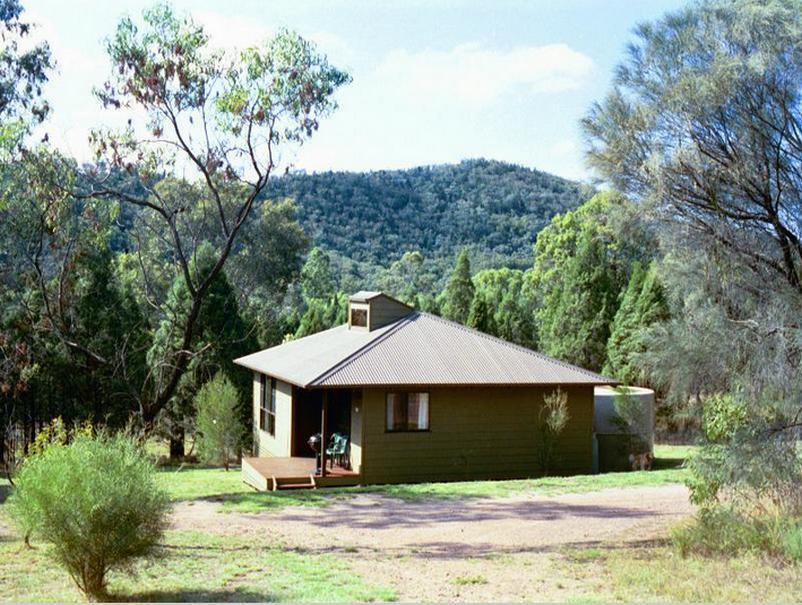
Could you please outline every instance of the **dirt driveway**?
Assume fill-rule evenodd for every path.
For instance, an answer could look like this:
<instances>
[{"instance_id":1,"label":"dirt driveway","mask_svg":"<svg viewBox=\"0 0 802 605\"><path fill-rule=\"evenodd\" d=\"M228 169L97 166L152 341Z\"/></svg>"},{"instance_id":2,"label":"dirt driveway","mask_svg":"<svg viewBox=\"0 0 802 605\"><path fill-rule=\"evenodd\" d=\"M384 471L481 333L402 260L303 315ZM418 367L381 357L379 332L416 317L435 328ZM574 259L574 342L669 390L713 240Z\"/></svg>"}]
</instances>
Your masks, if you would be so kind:
<instances>
[{"instance_id":1,"label":"dirt driveway","mask_svg":"<svg viewBox=\"0 0 802 605\"><path fill-rule=\"evenodd\" d=\"M588 580L564 575L557 555L577 549L618 547L663 537L669 527L693 512L684 485L670 485L655 487L626 488L555 496L525 496L408 502L377 495L363 495L322 508L294 507L259 514L219 513L214 502L179 503L173 516L173 527L239 535L272 536L277 544L307 552L331 553L346 558L352 569L367 581L395 587L401 600L461 600L466 601L559 599L561 591L577 590L576 582Z\"/></svg>"}]
</instances>

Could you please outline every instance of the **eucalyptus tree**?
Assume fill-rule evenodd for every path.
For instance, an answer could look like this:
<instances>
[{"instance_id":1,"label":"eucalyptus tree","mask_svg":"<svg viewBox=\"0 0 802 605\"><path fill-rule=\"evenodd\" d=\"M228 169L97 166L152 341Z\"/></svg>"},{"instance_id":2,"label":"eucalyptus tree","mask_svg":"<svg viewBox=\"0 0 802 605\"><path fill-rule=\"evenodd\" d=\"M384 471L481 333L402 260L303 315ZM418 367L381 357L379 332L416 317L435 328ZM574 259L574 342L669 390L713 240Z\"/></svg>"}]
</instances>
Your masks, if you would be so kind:
<instances>
[{"instance_id":1,"label":"eucalyptus tree","mask_svg":"<svg viewBox=\"0 0 802 605\"><path fill-rule=\"evenodd\" d=\"M36 26L23 18L24 9L19 0L0 0L0 35L3 43L0 52L0 187L4 188L16 165L23 159L25 136L46 117L50 107L42 93L42 88L54 64L48 42L37 38ZM2 320L6 309L11 306L18 311L18 283L11 249L18 246L4 236L10 234L9 219L14 213L13 205L8 204L4 190L0 200L0 402L0 465L6 462L6 436L13 423L20 415L18 398L28 391L29 384L37 369L33 351L33 340L27 335L11 328Z\"/></svg>"},{"instance_id":2,"label":"eucalyptus tree","mask_svg":"<svg viewBox=\"0 0 802 605\"><path fill-rule=\"evenodd\" d=\"M168 332L176 335L174 345L163 348L162 359L151 362L163 371L150 372L140 388L140 412L146 424L152 422L174 395L195 354L201 311L213 284L225 268L256 202L282 160L280 154L306 142L315 132L321 120L335 108L334 92L349 81L349 75L330 65L311 43L284 29L263 44L233 54L214 49L204 29L189 17L177 16L167 4L144 11L141 24L128 17L122 19L106 45L112 64L111 78L95 92L105 107L124 114L127 125L121 131L103 127L91 133L98 164L86 175L90 183L78 195L140 208L143 221L142 237L153 241L163 250L171 272L182 281L188 297L186 313L170 314L163 291L149 301L162 321L173 323ZM115 186L108 177L116 169L137 175L144 191L139 195ZM203 272L192 260L202 245L210 246L212 261ZM187 182L154 184L164 175L180 176ZM142 280L149 280L147 263L142 265Z\"/></svg>"},{"instance_id":3,"label":"eucalyptus tree","mask_svg":"<svg viewBox=\"0 0 802 605\"><path fill-rule=\"evenodd\" d=\"M54 66L49 44L45 41L36 41L30 37L35 35L36 26L22 18L24 9L19 0L0 0L0 32L2 33L3 45L0 51L0 118L4 128L13 123L24 125L41 122L49 112L50 107L42 93L42 86L47 81L49 72Z\"/></svg>"}]
</instances>

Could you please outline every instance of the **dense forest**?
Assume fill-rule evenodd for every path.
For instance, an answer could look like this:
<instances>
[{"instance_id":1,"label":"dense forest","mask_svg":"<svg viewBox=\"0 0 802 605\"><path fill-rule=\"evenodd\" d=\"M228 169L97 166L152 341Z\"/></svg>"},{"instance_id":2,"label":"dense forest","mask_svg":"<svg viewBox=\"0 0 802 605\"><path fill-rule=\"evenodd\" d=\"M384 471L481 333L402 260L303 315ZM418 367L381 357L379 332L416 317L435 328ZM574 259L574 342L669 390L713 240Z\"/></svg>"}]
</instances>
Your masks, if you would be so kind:
<instances>
[{"instance_id":1,"label":"dense forest","mask_svg":"<svg viewBox=\"0 0 802 605\"><path fill-rule=\"evenodd\" d=\"M431 166L402 170L361 173L333 172L314 174L291 173L271 180L264 196L275 199L290 198L296 202L300 224L316 245L327 251L344 273L339 275L342 280L367 281L366 287L374 287L377 268L387 266L407 252L418 251L441 276L462 246L470 245L474 266L478 268L507 266L521 269L531 264L531 249L537 234L554 215L574 208L589 197L589 188L547 173L502 162L486 160L469 160L456 165Z\"/></svg>"}]
</instances>

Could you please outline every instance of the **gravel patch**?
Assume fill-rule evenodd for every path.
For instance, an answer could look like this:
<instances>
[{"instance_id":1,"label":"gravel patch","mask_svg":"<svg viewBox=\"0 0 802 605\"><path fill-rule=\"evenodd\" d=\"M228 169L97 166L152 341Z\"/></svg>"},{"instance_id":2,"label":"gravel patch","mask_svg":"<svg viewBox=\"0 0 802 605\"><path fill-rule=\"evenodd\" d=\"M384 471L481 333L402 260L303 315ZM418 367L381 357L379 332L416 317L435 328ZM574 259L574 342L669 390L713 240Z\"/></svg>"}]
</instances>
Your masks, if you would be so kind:
<instances>
[{"instance_id":1,"label":"gravel patch","mask_svg":"<svg viewBox=\"0 0 802 605\"><path fill-rule=\"evenodd\" d=\"M567 550L594 548L618 548L664 537L669 527L694 512L683 485L625 488L552 496L526 495L498 498L473 498L408 502L381 495L364 494L323 507L292 507L255 514L218 512L219 503L201 501L179 503L173 512L172 527L272 540L279 546L309 553L331 553L346 558L352 569L366 581L395 587L401 601L493 601L560 600L560 595L575 595L579 584L587 586L588 579L570 576L570 567L559 564Z\"/></svg>"}]
</instances>

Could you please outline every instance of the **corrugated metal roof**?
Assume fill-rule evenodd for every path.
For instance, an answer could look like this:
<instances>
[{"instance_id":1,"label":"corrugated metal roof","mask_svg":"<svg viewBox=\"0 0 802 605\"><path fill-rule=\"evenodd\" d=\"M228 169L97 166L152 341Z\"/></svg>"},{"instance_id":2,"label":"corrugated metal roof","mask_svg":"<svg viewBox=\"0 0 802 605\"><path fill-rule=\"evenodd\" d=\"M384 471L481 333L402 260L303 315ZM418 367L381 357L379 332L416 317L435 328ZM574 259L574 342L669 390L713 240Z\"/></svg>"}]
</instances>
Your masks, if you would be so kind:
<instances>
[{"instance_id":1,"label":"corrugated metal roof","mask_svg":"<svg viewBox=\"0 0 802 605\"><path fill-rule=\"evenodd\" d=\"M337 364L348 358L386 332L391 326L380 328L370 332L363 330L350 330L346 324L257 352L234 360L235 363L253 370L268 374L299 386L306 386Z\"/></svg>"},{"instance_id":2,"label":"corrugated metal roof","mask_svg":"<svg viewBox=\"0 0 802 605\"><path fill-rule=\"evenodd\" d=\"M349 300L356 302L367 302L372 299L382 295L382 292L376 291L359 291L349 297Z\"/></svg>"},{"instance_id":3,"label":"corrugated metal roof","mask_svg":"<svg viewBox=\"0 0 802 605\"><path fill-rule=\"evenodd\" d=\"M303 387L391 385L449 385L616 384L616 381L427 313L415 312L406 317L380 329L369 332L349 330L343 326L291 342L236 360L240 365L281 378Z\"/></svg>"}]
</instances>

